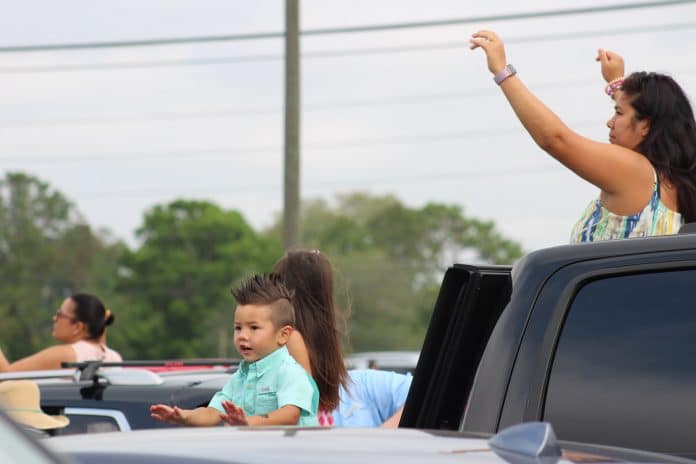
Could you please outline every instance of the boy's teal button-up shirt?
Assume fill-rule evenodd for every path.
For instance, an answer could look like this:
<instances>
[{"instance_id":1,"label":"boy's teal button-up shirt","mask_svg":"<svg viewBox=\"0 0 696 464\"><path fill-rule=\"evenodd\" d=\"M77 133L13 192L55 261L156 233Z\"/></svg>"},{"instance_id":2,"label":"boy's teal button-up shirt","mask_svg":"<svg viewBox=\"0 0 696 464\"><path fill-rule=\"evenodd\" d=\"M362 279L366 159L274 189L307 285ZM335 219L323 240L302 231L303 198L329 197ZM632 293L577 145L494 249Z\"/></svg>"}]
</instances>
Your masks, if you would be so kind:
<instances>
[{"instance_id":1,"label":"boy's teal button-up shirt","mask_svg":"<svg viewBox=\"0 0 696 464\"><path fill-rule=\"evenodd\" d=\"M222 402L228 400L243 408L246 415L250 416L267 414L286 405L294 405L300 408L301 414L297 425L306 426L318 426L317 412L319 399L319 393L316 383L288 352L287 348L283 346L267 356L252 363L242 361L237 371L233 374L222 390L215 394L208 405L224 413Z\"/></svg>"}]
</instances>

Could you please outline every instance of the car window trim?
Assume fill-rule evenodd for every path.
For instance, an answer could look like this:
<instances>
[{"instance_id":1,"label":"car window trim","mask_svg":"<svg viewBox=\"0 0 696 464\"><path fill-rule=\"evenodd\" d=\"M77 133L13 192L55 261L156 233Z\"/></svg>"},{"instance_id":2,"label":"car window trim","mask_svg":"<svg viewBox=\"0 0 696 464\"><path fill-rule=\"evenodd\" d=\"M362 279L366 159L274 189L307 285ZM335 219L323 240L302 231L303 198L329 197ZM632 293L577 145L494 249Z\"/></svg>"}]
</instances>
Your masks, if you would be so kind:
<instances>
[{"instance_id":1,"label":"car window trim","mask_svg":"<svg viewBox=\"0 0 696 464\"><path fill-rule=\"evenodd\" d=\"M112 419L115 421L121 432L131 431L130 425L126 417L122 411L111 409L87 408L66 407L64 410L64 414L68 416L73 415L91 416L100 417L107 417Z\"/></svg>"}]
</instances>

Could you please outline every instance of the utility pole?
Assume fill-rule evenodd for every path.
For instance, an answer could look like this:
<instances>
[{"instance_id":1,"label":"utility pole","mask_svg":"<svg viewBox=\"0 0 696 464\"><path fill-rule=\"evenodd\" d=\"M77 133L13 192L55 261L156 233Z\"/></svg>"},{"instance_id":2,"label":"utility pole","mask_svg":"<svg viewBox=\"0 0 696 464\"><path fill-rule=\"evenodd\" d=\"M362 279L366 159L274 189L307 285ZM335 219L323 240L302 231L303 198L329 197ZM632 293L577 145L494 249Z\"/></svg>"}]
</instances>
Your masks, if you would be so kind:
<instances>
[{"instance_id":1,"label":"utility pole","mask_svg":"<svg viewBox=\"0 0 696 464\"><path fill-rule=\"evenodd\" d=\"M299 38L299 0L286 0L285 63L285 116L284 149L284 196L283 219L283 245L286 250L299 244L300 180L300 81Z\"/></svg>"}]
</instances>

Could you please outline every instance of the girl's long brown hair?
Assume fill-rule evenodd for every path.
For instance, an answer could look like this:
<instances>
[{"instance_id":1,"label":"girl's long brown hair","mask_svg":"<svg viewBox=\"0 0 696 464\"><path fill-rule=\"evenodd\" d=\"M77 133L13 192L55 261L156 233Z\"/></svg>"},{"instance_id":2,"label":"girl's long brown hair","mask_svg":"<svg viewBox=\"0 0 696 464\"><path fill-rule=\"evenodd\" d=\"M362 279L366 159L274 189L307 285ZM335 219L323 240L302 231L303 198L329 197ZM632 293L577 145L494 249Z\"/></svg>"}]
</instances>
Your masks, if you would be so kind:
<instances>
[{"instance_id":1,"label":"girl's long brown hair","mask_svg":"<svg viewBox=\"0 0 696 464\"><path fill-rule=\"evenodd\" d=\"M312 374L318 386L320 397L319 405L322 410L329 412L337 408L339 403L339 385L347 386L348 373L344 363L340 335L337 322L338 314L333 291L333 269L327 258L317 250L289 251L274 267L272 273L278 275L287 287L295 293L292 302L295 309L296 328L304 338L309 355Z\"/></svg>"}]
</instances>

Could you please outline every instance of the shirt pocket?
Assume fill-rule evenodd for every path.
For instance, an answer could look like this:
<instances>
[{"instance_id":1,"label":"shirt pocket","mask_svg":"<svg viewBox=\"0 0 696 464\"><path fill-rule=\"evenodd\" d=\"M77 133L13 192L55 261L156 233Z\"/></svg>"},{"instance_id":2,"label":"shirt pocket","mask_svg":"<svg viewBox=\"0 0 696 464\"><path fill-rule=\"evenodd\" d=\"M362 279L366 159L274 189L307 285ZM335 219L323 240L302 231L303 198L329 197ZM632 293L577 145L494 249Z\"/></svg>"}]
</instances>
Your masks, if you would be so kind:
<instances>
[{"instance_id":1,"label":"shirt pocket","mask_svg":"<svg viewBox=\"0 0 696 464\"><path fill-rule=\"evenodd\" d=\"M255 405L255 411L257 415L266 414L275 410L278 409L278 399L277 395L275 391L266 391L257 393Z\"/></svg>"}]
</instances>

